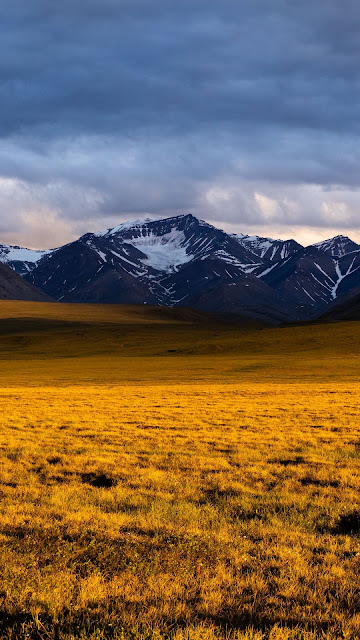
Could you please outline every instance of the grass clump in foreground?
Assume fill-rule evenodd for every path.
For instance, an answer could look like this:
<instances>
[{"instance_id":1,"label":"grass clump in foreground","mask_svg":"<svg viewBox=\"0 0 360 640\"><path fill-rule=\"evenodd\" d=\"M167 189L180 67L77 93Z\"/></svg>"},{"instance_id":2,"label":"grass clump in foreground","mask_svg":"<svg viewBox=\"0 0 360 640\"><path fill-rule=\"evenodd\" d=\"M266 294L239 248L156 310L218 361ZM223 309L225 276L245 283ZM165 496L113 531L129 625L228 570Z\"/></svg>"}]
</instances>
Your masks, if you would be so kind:
<instances>
[{"instance_id":1,"label":"grass clump in foreground","mask_svg":"<svg viewBox=\"0 0 360 640\"><path fill-rule=\"evenodd\" d=\"M138 339L131 328L117 330L111 317L111 327L51 326L48 336L32 330L20 339L9 331L0 343L2 382L0 394L0 637L5 639L176 640L331 640L360 638L360 499L360 436L357 365L349 343L359 331L355 322L344 327L299 327L242 333L233 329L184 327L139 329ZM83 331L98 335L95 359L81 335ZM278 382L279 358L293 368L291 376ZM203 346L212 337L221 348L217 357ZM169 348L179 349L178 332L182 332L181 354L167 355ZM347 335L349 342L338 346L331 335ZM298 347L300 337L305 345L309 342L305 356ZM143 342L145 329L154 337L151 343ZM323 358L323 377L311 374L320 371L319 357ZM183 369L187 356L189 364L187 384ZM59 344L66 345L66 358L59 353ZM26 383L25 370L34 372ZM56 306L46 305L56 317Z\"/></svg>"}]
</instances>

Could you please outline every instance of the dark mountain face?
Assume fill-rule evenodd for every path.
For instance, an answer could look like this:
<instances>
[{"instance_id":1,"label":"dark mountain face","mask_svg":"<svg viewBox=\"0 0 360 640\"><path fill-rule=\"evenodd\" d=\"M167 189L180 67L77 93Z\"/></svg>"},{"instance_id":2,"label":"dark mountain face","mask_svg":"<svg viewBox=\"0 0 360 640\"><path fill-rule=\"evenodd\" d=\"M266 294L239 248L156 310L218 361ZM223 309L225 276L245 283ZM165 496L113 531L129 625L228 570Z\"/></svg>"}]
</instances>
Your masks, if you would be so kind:
<instances>
[{"instance_id":1,"label":"dark mountain face","mask_svg":"<svg viewBox=\"0 0 360 640\"><path fill-rule=\"evenodd\" d=\"M307 248L272 266L266 268L262 273L259 269L257 275L272 288L279 292L291 294L298 302L305 305L312 310L312 315L315 317L324 311L336 298L345 294L350 291L360 283L360 252L350 253L337 258L323 252L313 246Z\"/></svg>"},{"instance_id":2,"label":"dark mountain face","mask_svg":"<svg viewBox=\"0 0 360 640\"><path fill-rule=\"evenodd\" d=\"M12 269L6 265L0 263L0 300L22 300L46 302L53 301L49 296L32 285L25 280Z\"/></svg>"},{"instance_id":3,"label":"dark mountain face","mask_svg":"<svg viewBox=\"0 0 360 640\"><path fill-rule=\"evenodd\" d=\"M102 232L86 234L74 242L54 250L43 252L0 245L0 259L25 276L26 280L58 301L77 302L131 303L176 306L191 306L201 310L245 314L267 321L277 322L315 318L339 297L346 295L360 285L360 248L348 238L341 236L304 248L293 240L273 240L256 236L230 235L188 214L167 219L135 221Z\"/></svg>"},{"instance_id":4,"label":"dark mountain face","mask_svg":"<svg viewBox=\"0 0 360 640\"><path fill-rule=\"evenodd\" d=\"M350 294L346 294L329 306L324 314L320 318L321 320L329 322L346 321L360 321L360 286L359 286L352 290Z\"/></svg>"},{"instance_id":5,"label":"dark mountain face","mask_svg":"<svg viewBox=\"0 0 360 640\"><path fill-rule=\"evenodd\" d=\"M238 314L245 314L251 318L274 324L289 322L295 320L306 320L310 315L309 309L300 303L287 293L277 292L253 275L250 274L232 282L221 280L210 287L189 296L186 301L187 305L204 311L221 312L226 309L227 313Z\"/></svg>"}]
</instances>

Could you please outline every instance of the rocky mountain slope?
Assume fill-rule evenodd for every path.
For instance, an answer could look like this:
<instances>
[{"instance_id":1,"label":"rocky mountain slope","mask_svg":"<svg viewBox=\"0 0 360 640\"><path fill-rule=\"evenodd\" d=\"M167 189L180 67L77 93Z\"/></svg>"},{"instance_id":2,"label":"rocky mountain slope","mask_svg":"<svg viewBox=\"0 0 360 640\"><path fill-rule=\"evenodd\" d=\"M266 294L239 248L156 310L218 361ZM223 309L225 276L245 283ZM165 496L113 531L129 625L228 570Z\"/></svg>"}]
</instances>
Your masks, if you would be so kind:
<instances>
[{"instance_id":1,"label":"rocky mountain slope","mask_svg":"<svg viewBox=\"0 0 360 640\"><path fill-rule=\"evenodd\" d=\"M45 302L46 301L51 301L51 297L28 282L11 268L4 264L0 264L0 300L14 300L37 301Z\"/></svg>"}]
</instances>

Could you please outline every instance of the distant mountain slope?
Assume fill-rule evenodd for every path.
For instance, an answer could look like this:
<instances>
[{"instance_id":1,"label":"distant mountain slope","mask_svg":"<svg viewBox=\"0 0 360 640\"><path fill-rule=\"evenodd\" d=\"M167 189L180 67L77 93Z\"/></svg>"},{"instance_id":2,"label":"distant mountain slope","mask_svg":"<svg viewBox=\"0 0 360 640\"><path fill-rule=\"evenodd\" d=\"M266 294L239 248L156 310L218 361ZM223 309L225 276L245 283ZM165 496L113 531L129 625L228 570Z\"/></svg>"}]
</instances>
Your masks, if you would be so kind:
<instances>
[{"instance_id":1,"label":"distant mountain slope","mask_svg":"<svg viewBox=\"0 0 360 640\"><path fill-rule=\"evenodd\" d=\"M219 257L226 262L240 266L257 262L257 256L250 250L239 245L233 237L207 223L188 214L180 216L152 221L150 220L130 222L102 232L84 235L79 241L84 243L98 251L104 249L112 254L111 258L118 257L115 250L120 249L122 258L128 254L122 251L127 243L143 255L137 254L142 268L148 268L163 272L170 273L178 271L180 267L189 262L198 259L204 259L211 256Z\"/></svg>"},{"instance_id":2,"label":"distant mountain slope","mask_svg":"<svg viewBox=\"0 0 360 640\"><path fill-rule=\"evenodd\" d=\"M0 263L0 300L14 300L37 301L51 301L51 297L39 290L31 284L29 283L12 269L6 265Z\"/></svg>"},{"instance_id":3,"label":"distant mountain slope","mask_svg":"<svg viewBox=\"0 0 360 640\"><path fill-rule=\"evenodd\" d=\"M217 267L228 280L245 274L247 267L257 265L258 258L226 233L188 215L158 221L143 221L126 224L102 232L86 234L76 241L44 257L27 277L32 283L46 291L58 300L70 301L119 302L145 302L149 304L178 304L184 296L184 274L188 274L187 293L195 285L190 267L197 263L197 271L204 271L204 264L208 265L210 271L204 278L217 277Z\"/></svg>"},{"instance_id":4,"label":"distant mountain slope","mask_svg":"<svg viewBox=\"0 0 360 640\"><path fill-rule=\"evenodd\" d=\"M276 262L290 256L299 250L303 249L302 245L291 239L287 240L274 239L256 236L257 235L252 236L241 234L235 234L234 236L242 246L251 250L256 255L264 261Z\"/></svg>"}]
</instances>

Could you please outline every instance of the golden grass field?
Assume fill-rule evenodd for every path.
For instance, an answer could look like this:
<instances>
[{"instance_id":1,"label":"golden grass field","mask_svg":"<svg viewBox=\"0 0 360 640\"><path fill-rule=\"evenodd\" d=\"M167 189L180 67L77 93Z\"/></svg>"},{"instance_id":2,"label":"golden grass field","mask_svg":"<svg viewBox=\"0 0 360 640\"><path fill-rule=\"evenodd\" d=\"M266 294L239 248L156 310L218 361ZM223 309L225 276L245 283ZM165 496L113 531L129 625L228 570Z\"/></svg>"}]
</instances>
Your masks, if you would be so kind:
<instances>
[{"instance_id":1,"label":"golden grass field","mask_svg":"<svg viewBox=\"0 0 360 640\"><path fill-rule=\"evenodd\" d=\"M222 325L191 314L133 307L1 302L0 311L0 637L5 639L178 640L331 640L360 638L360 385L360 322L264 329L254 325Z\"/></svg>"}]
</instances>

